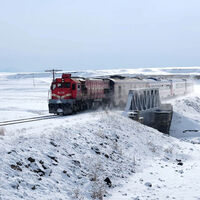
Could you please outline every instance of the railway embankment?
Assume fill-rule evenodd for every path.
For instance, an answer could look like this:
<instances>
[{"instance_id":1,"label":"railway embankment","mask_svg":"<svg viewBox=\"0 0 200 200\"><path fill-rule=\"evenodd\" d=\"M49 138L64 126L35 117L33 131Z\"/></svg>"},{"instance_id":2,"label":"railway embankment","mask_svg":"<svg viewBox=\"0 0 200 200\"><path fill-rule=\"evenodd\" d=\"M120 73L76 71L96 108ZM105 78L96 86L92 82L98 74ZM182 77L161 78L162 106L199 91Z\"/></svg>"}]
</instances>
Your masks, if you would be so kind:
<instances>
[{"instance_id":1,"label":"railway embankment","mask_svg":"<svg viewBox=\"0 0 200 200\"><path fill-rule=\"evenodd\" d=\"M151 178L154 176L149 173L151 177L146 177L142 171L148 168L153 171L155 164L158 169L168 170L168 168L162 168L162 166L170 166L177 178L181 175L174 170L182 170L182 166L178 165L178 160L190 167L188 152L192 155L193 151L189 149L193 147L190 143L186 149L186 145L176 139L170 137L166 137L156 130L148 127L120 115L109 110L108 112L91 112L65 118L55 119L54 123L47 120L37 122L41 126L34 126L29 123L25 124L17 125L17 130L18 134L16 136L11 132L17 132L12 127L8 127L5 136L2 136L0 142L1 148L0 152L1 178L0 197L3 199L45 199L50 196L53 199L82 199L93 199L95 194L103 195L103 199L109 199L114 188L118 188L117 190L128 181L131 176L137 181L131 185L137 189L150 187L154 189L157 183L162 191L166 189L158 179L163 178L162 173L158 174L155 181ZM137 192L131 195L127 193L129 198L144 195L145 200L148 195L152 195L156 190L148 190L145 194ZM198 155L199 151L195 151L194 155ZM123 197L124 193L119 195Z\"/></svg>"}]
</instances>

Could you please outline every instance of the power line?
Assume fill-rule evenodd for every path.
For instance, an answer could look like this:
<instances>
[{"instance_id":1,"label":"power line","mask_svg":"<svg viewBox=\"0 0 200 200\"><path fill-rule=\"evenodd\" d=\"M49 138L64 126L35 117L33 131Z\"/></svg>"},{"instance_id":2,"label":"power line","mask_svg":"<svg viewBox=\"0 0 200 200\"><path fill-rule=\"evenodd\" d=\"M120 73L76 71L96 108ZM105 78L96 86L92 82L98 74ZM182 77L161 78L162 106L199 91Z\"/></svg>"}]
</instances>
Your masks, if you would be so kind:
<instances>
[{"instance_id":1,"label":"power line","mask_svg":"<svg viewBox=\"0 0 200 200\"><path fill-rule=\"evenodd\" d=\"M61 70L51 69L53 70L45 70L45 72L51 72L53 75L53 80L55 80L55 73L59 71L63 71Z\"/></svg>"}]
</instances>

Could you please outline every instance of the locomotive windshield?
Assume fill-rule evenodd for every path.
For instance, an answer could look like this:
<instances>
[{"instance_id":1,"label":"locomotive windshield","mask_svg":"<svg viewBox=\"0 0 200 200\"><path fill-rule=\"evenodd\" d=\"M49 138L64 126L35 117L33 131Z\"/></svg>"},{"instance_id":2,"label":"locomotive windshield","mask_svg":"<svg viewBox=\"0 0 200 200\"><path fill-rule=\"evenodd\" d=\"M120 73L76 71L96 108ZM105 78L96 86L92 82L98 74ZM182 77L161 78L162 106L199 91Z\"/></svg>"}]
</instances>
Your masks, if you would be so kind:
<instances>
[{"instance_id":1,"label":"locomotive windshield","mask_svg":"<svg viewBox=\"0 0 200 200\"><path fill-rule=\"evenodd\" d=\"M64 82L66 83L62 83L62 87L65 88L70 88L71 84L68 82Z\"/></svg>"},{"instance_id":2,"label":"locomotive windshield","mask_svg":"<svg viewBox=\"0 0 200 200\"><path fill-rule=\"evenodd\" d=\"M67 82L63 83L59 83L55 84L52 85L52 89L55 89L56 87L59 88L70 88L71 87L71 83Z\"/></svg>"}]
</instances>

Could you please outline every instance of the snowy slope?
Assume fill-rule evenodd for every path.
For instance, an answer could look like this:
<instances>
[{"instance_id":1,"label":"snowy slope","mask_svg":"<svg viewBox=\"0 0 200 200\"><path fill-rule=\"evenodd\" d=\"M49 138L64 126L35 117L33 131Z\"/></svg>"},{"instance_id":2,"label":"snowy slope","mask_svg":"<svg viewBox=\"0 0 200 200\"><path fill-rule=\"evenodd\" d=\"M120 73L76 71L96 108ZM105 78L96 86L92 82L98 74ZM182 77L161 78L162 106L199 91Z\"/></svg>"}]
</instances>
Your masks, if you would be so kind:
<instances>
[{"instance_id":1,"label":"snowy slope","mask_svg":"<svg viewBox=\"0 0 200 200\"><path fill-rule=\"evenodd\" d=\"M119 114L111 112L105 112L86 113L75 116L71 116L46 122L37 122L26 125L14 126L7 128L5 136L2 136L0 142L1 148L0 152L1 180L1 199L17 199L21 198L32 199L74 199L74 196L78 190L78 196L87 199L98 189L93 188L97 183L97 187L103 186L106 194L110 192L104 181L107 177L111 180L114 187L126 183L128 177L137 177L136 179L142 182L136 187L143 188L145 183L138 179L139 175L144 169L159 166L168 165L182 171L182 167L177 165L177 160L181 160L188 168L192 167L190 163L193 158L193 154L199 154L199 147L192 151L193 145L179 142L177 139L167 137L155 130L123 117ZM97 175L97 181L93 181ZM147 179L143 181L151 181L151 179ZM180 176L179 172L176 173Z\"/></svg>"},{"instance_id":2,"label":"snowy slope","mask_svg":"<svg viewBox=\"0 0 200 200\"><path fill-rule=\"evenodd\" d=\"M200 87L200 83L196 83L194 90L195 89L194 93L191 94L183 98L179 98L172 101L173 106L174 110L173 119L171 127L171 136L174 136L182 139L193 140L197 137L200 137Z\"/></svg>"}]
</instances>

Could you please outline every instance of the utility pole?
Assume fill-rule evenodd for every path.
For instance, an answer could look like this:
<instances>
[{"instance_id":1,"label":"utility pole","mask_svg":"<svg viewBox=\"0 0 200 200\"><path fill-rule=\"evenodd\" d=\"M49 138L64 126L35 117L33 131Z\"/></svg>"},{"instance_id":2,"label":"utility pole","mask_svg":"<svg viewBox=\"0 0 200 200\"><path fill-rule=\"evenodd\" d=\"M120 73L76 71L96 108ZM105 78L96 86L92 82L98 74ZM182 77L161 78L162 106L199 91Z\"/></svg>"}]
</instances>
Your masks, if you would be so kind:
<instances>
[{"instance_id":1,"label":"utility pole","mask_svg":"<svg viewBox=\"0 0 200 200\"><path fill-rule=\"evenodd\" d=\"M55 73L59 71L63 71L61 70L51 69L53 70L45 70L45 72L51 72L53 75L53 82L55 79Z\"/></svg>"},{"instance_id":2,"label":"utility pole","mask_svg":"<svg viewBox=\"0 0 200 200\"><path fill-rule=\"evenodd\" d=\"M35 83L34 74L33 72L33 85L35 88Z\"/></svg>"}]
</instances>

